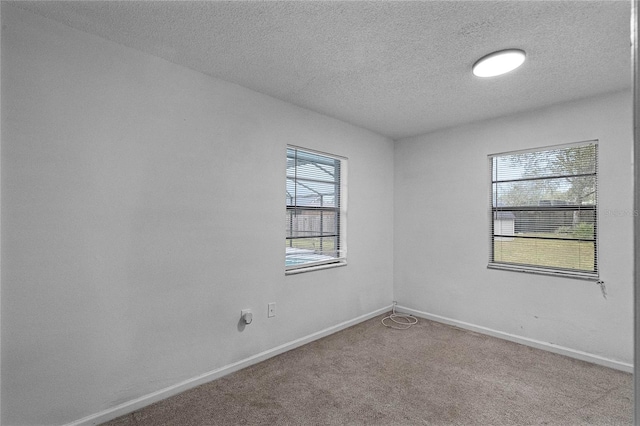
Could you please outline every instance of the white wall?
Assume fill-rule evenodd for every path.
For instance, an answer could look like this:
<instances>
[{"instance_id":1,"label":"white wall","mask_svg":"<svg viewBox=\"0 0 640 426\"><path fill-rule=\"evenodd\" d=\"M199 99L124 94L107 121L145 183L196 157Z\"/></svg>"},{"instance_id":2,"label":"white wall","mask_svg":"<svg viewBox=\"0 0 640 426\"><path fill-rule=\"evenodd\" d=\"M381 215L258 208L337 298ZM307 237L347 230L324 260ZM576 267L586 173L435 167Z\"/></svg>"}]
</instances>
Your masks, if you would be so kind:
<instances>
[{"instance_id":1,"label":"white wall","mask_svg":"<svg viewBox=\"0 0 640 426\"><path fill-rule=\"evenodd\" d=\"M393 143L387 138L89 35L2 4L2 424L60 424L80 419L387 306L392 301L392 272L393 208L385 200L393 191ZM349 157L348 266L284 277L285 154L288 143ZM241 308L253 308L254 322L240 332L238 321ZM267 320L267 303L277 302L277 317Z\"/></svg>"},{"instance_id":2,"label":"white wall","mask_svg":"<svg viewBox=\"0 0 640 426\"><path fill-rule=\"evenodd\" d=\"M507 334L556 345L607 359L630 364L633 358L632 225L632 92L624 92L555 106L533 112L473 124L396 142L395 161L394 296L399 304L419 312L442 317ZM488 154L593 139L599 139L599 266L607 294L605 299L599 286L593 282L487 269L489 242L489 173ZM445 220L458 226L440 227Z\"/></svg>"}]
</instances>

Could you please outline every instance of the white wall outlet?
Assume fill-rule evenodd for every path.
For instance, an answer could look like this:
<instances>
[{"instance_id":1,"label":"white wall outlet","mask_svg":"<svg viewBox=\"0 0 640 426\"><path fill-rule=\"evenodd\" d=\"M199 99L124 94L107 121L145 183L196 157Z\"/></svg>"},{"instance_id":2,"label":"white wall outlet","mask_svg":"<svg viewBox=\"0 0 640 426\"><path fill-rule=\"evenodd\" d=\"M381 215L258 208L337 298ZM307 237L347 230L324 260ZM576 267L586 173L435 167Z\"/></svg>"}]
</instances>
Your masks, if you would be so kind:
<instances>
[{"instance_id":1,"label":"white wall outlet","mask_svg":"<svg viewBox=\"0 0 640 426\"><path fill-rule=\"evenodd\" d=\"M276 303L274 302L268 304L268 317L274 317L276 314Z\"/></svg>"}]
</instances>

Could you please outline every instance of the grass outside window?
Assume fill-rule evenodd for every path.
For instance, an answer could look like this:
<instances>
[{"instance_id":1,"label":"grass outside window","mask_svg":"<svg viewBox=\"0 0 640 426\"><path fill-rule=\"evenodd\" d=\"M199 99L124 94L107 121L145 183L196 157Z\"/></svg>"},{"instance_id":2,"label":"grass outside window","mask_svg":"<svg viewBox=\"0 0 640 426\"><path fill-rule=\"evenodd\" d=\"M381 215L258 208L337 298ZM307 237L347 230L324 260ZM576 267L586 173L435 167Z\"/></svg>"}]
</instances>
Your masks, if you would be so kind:
<instances>
[{"instance_id":1,"label":"grass outside window","mask_svg":"<svg viewBox=\"0 0 640 426\"><path fill-rule=\"evenodd\" d=\"M548 273L579 278L598 279L598 229L597 140L570 144L490 155L491 185L491 219L489 267L529 272Z\"/></svg>"},{"instance_id":2,"label":"grass outside window","mask_svg":"<svg viewBox=\"0 0 640 426\"><path fill-rule=\"evenodd\" d=\"M494 241L494 261L501 263L529 266L549 267L561 269L589 272L594 271L594 263L595 241L569 241L522 238L515 236L509 240L502 240Z\"/></svg>"}]
</instances>

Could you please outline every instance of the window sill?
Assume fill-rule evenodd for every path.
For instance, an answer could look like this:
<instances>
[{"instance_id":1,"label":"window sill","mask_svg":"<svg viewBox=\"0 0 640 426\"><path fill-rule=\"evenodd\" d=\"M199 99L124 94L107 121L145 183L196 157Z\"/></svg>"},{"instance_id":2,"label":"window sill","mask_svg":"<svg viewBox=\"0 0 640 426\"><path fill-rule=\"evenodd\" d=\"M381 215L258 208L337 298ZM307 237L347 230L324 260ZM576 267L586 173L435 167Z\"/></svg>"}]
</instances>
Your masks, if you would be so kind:
<instances>
[{"instance_id":1,"label":"window sill","mask_svg":"<svg viewBox=\"0 0 640 426\"><path fill-rule=\"evenodd\" d=\"M513 265L495 264L489 263L486 268L490 269L503 270L515 272L521 272L533 274L544 275L558 277L578 279L599 282L601 281L600 277L596 275L587 273L571 272L567 271L567 272L548 269Z\"/></svg>"},{"instance_id":2,"label":"window sill","mask_svg":"<svg viewBox=\"0 0 640 426\"><path fill-rule=\"evenodd\" d=\"M285 270L285 275L292 275L309 272L326 269L334 268L348 265L346 261L342 261L344 262L339 262L320 265L299 268L295 269Z\"/></svg>"}]
</instances>

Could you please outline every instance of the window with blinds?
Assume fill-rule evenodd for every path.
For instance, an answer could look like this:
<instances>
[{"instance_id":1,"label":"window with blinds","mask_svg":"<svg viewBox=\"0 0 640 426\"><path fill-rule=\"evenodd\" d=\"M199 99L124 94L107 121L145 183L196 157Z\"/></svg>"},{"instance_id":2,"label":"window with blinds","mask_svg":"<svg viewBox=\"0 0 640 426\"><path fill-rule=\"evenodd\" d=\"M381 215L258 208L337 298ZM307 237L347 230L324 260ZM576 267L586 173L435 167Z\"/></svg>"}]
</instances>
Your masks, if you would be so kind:
<instances>
[{"instance_id":1,"label":"window with blinds","mask_svg":"<svg viewBox=\"0 0 640 426\"><path fill-rule=\"evenodd\" d=\"M346 159L295 147L287 147L286 181L286 241L285 269L289 271L329 264L344 264L346 260L345 239L345 216L346 201L344 196L345 188L344 184Z\"/></svg>"},{"instance_id":2,"label":"window with blinds","mask_svg":"<svg viewBox=\"0 0 640 426\"><path fill-rule=\"evenodd\" d=\"M543 148L533 151L523 151L499 154L489 156L491 173L491 221L489 267L589 278L598 278L597 245L597 140L573 144Z\"/></svg>"}]
</instances>

